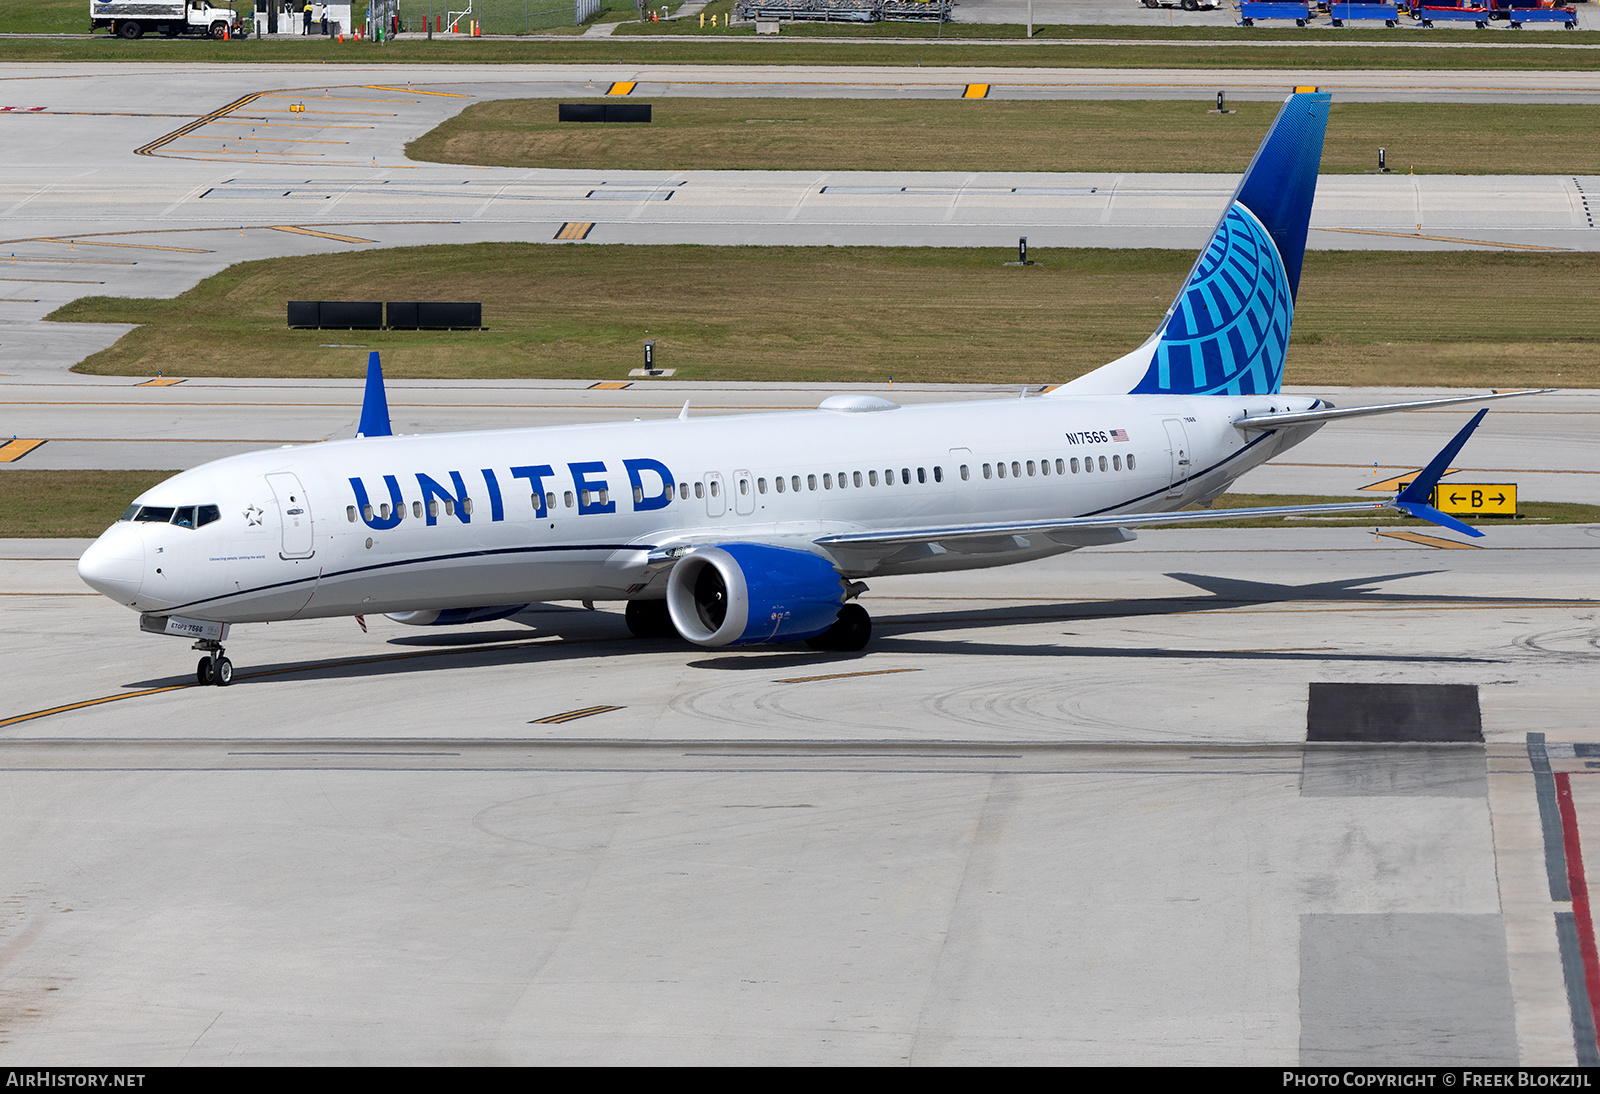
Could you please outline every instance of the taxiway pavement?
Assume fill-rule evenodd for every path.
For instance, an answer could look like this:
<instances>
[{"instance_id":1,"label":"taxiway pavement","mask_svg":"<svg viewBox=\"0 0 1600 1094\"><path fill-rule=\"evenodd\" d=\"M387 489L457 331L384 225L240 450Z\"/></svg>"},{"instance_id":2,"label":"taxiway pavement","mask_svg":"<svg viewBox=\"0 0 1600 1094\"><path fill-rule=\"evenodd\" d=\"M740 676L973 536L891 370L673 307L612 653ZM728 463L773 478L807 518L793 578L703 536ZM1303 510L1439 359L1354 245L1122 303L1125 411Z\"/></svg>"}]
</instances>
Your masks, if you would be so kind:
<instances>
[{"instance_id":1,"label":"taxiway pavement","mask_svg":"<svg viewBox=\"0 0 1600 1094\"><path fill-rule=\"evenodd\" d=\"M617 613L559 608L443 634L345 619L239 628L229 646L241 669L232 689L194 687L185 644L138 633L131 614L76 584L73 543L4 543L6 716L66 706L56 714L0 723L0 874L6 890L6 1055L17 1062L220 1063L791 1063L1560 1064L1576 1057L1559 930L1570 905L1553 898L1540 786L1566 785L1576 818L1595 831L1600 795L1584 759L1600 742L1592 708L1597 530L1519 528L1477 551L1433 552L1361 531L1149 531L1136 543L993 572L876 581L867 597L879 637L863 657L780 649L727 654L628 638ZM1361 747L1306 744L1309 687L1374 682L1475 686L1486 744Z\"/></svg>"},{"instance_id":2,"label":"taxiway pavement","mask_svg":"<svg viewBox=\"0 0 1600 1094\"><path fill-rule=\"evenodd\" d=\"M506 97L591 96L632 81L634 97L799 95L960 97L969 83L987 83L994 97L1193 97L1198 109L1220 89L1237 98L1280 98L1292 84L1312 80L1347 99L1590 103L1600 100L1594 73L1340 72L940 69L731 66L216 66L59 64L15 67L0 84L0 136L9 151L0 175L0 368L7 378L57 372L120 336L122 328L47 329L38 321L61 304L85 295L169 296L240 260L387 246L498 240L551 241L566 225L582 225L587 242L1009 246L1022 234L1036 246L1200 246L1234 184L1234 176L919 172L660 172L466 168L408 161L403 145L473 102ZM1392 176L1328 176L1321 181L1309 245L1334 248L1600 249L1593 204L1600 178L1564 176Z\"/></svg>"}]
</instances>

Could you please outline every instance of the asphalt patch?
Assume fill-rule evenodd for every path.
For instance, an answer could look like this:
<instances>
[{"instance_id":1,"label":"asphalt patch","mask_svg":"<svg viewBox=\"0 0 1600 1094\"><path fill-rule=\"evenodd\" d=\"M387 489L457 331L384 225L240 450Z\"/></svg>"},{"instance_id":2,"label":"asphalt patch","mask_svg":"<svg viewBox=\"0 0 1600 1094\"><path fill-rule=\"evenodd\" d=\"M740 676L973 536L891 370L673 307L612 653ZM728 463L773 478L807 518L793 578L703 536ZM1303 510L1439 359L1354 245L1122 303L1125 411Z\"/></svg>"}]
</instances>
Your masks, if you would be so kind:
<instances>
[{"instance_id":1,"label":"asphalt patch","mask_svg":"<svg viewBox=\"0 0 1600 1094\"><path fill-rule=\"evenodd\" d=\"M1311 742L1407 743L1483 743L1481 715L1476 685L1440 684L1369 684L1311 683L1309 693L1306 741Z\"/></svg>"}]
</instances>

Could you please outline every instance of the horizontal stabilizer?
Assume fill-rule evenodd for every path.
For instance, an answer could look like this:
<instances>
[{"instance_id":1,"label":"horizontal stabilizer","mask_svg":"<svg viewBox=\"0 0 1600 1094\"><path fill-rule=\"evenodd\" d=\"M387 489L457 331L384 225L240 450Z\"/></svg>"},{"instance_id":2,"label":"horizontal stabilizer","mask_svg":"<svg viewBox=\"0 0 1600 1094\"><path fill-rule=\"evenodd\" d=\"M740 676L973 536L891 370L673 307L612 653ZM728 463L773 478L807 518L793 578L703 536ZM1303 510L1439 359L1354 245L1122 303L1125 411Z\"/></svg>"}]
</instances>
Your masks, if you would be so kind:
<instances>
[{"instance_id":1,"label":"horizontal stabilizer","mask_svg":"<svg viewBox=\"0 0 1600 1094\"><path fill-rule=\"evenodd\" d=\"M1557 389L1527 389L1510 392L1496 392L1484 395L1449 397L1390 404L1343 408L1335 408L1330 403L1321 408L1304 411L1249 415L1235 422L1235 427L1246 432L1260 432L1291 426L1333 421L1341 419L1489 401L1549 392Z\"/></svg>"}]
</instances>

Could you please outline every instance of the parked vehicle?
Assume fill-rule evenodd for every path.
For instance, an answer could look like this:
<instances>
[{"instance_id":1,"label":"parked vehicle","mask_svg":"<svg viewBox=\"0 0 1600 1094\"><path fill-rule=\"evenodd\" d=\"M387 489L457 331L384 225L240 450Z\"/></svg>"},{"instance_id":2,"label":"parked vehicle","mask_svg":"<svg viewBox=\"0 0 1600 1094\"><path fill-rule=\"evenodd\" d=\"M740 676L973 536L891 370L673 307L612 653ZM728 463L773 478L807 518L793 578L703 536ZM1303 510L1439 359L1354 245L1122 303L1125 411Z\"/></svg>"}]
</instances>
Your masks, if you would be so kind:
<instances>
[{"instance_id":1,"label":"parked vehicle","mask_svg":"<svg viewBox=\"0 0 1600 1094\"><path fill-rule=\"evenodd\" d=\"M1142 0L1143 6L1150 9L1169 8L1180 8L1187 11L1215 10L1219 5L1213 0Z\"/></svg>"},{"instance_id":2,"label":"parked vehicle","mask_svg":"<svg viewBox=\"0 0 1600 1094\"><path fill-rule=\"evenodd\" d=\"M1518 28L1525 22L1560 22L1568 29L1575 29L1577 24L1577 13L1574 7L1556 5L1550 0L1489 0L1489 19L1508 20L1512 28Z\"/></svg>"},{"instance_id":3,"label":"parked vehicle","mask_svg":"<svg viewBox=\"0 0 1600 1094\"><path fill-rule=\"evenodd\" d=\"M131 40L141 38L146 32L159 33L168 38L180 35L201 35L220 40L229 37L243 37L247 32L234 9L211 6L203 0L90 0L91 25L95 29L108 28L119 37Z\"/></svg>"}]
</instances>

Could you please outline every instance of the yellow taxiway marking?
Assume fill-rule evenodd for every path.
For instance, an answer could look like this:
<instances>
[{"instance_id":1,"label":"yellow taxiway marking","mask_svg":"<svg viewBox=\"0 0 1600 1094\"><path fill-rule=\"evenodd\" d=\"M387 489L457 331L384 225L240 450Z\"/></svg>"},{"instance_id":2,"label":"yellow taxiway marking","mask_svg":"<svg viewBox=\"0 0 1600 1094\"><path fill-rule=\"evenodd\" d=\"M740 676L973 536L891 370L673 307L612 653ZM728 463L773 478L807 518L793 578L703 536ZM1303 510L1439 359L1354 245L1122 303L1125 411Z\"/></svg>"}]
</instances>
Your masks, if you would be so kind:
<instances>
[{"instance_id":1,"label":"yellow taxiway marking","mask_svg":"<svg viewBox=\"0 0 1600 1094\"><path fill-rule=\"evenodd\" d=\"M1536 251L1565 251L1569 248L1548 246L1440 236L1413 233L1346 228L1320 227L1313 230L1354 234L1360 234L1476 245L1509 249L1518 249Z\"/></svg>"},{"instance_id":2,"label":"yellow taxiway marking","mask_svg":"<svg viewBox=\"0 0 1600 1094\"><path fill-rule=\"evenodd\" d=\"M361 85L369 89L390 91L400 93L420 94L444 97L459 97L464 98L473 96L465 94L418 90L409 87L404 89L379 85Z\"/></svg>"},{"instance_id":3,"label":"yellow taxiway marking","mask_svg":"<svg viewBox=\"0 0 1600 1094\"><path fill-rule=\"evenodd\" d=\"M162 693L200 685L193 683L186 683L102 697L64 705L0 720L0 728L21 722L124 699Z\"/></svg>"},{"instance_id":4,"label":"yellow taxiway marking","mask_svg":"<svg viewBox=\"0 0 1600 1094\"><path fill-rule=\"evenodd\" d=\"M564 712L538 719L532 720L528 724L560 724L570 721L595 715L625 709L621 706L609 705L599 705L593 707Z\"/></svg>"},{"instance_id":5,"label":"yellow taxiway marking","mask_svg":"<svg viewBox=\"0 0 1600 1094\"><path fill-rule=\"evenodd\" d=\"M11 282L42 283L74 284L87 285L102 285L106 282L98 280L76 280L6 277L0 277L0 281Z\"/></svg>"},{"instance_id":6,"label":"yellow taxiway marking","mask_svg":"<svg viewBox=\"0 0 1600 1094\"><path fill-rule=\"evenodd\" d=\"M344 146L350 143L345 141L317 140L298 138L281 138L261 136L246 137L242 135L224 136L200 135L190 135L192 139L207 141L220 140L231 140L241 142L248 140L257 143L307 143L323 145L337 145Z\"/></svg>"},{"instance_id":7,"label":"yellow taxiway marking","mask_svg":"<svg viewBox=\"0 0 1600 1094\"><path fill-rule=\"evenodd\" d=\"M17 258L14 254L0 260L0 263L11 263L24 262L56 264L88 264L133 266L138 262L131 260L106 260L63 258L33 257L26 256Z\"/></svg>"},{"instance_id":8,"label":"yellow taxiway marking","mask_svg":"<svg viewBox=\"0 0 1600 1094\"><path fill-rule=\"evenodd\" d=\"M456 655L463 653L510 652L550 644L550 638L525 641L371 656L310 663L247 673L235 673L234 684L253 679L432 657ZM190 688L209 686L190 681L184 683L105 696L27 713L0 720L0 728L53 715L125 699L135 698Z\"/></svg>"},{"instance_id":9,"label":"yellow taxiway marking","mask_svg":"<svg viewBox=\"0 0 1600 1094\"><path fill-rule=\"evenodd\" d=\"M626 96L632 93L637 85L636 81L619 81L611 84L606 94L612 96Z\"/></svg>"},{"instance_id":10,"label":"yellow taxiway marking","mask_svg":"<svg viewBox=\"0 0 1600 1094\"><path fill-rule=\"evenodd\" d=\"M134 385L137 386L149 386L164 387L173 386L185 382L185 378L169 377L159 377Z\"/></svg>"},{"instance_id":11,"label":"yellow taxiway marking","mask_svg":"<svg viewBox=\"0 0 1600 1094\"><path fill-rule=\"evenodd\" d=\"M1395 492L1404 488L1421 473L1421 469L1416 469L1402 474L1361 486L1358 490L1377 492ZM1441 477L1459 472L1461 468L1450 468L1441 473Z\"/></svg>"},{"instance_id":12,"label":"yellow taxiway marking","mask_svg":"<svg viewBox=\"0 0 1600 1094\"><path fill-rule=\"evenodd\" d=\"M921 671L917 668L897 668L819 675L780 679L774 682L789 684L830 680Z\"/></svg>"},{"instance_id":13,"label":"yellow taxiway marking","mask_svg":"<svg viewBox=\"0 0 1600 1094\"><path fill-rule=\"evenodd\" d=\"M988 96L991 85L984 83L969 83L965 87L963 98L970 99L984 99Z\"/></svg>"},{"instance_id":14,"label":"yellow taxiway marking","mask_svg":"<svg viewBox=\"0 0 1600 1094\"><path fill-rule=\"evenodd\" d=\"M631 386L631 381L627 382L621 381L610 381L608 382L598 382L589 386L588 390L622 390Z\"/></svg>"},{"instance_id":15,"label":"yellow taxiway marking","mask_svg":"<svg viewBox=\"0 0 1600 1094\"><path fill-rule=\"evenodd\" d=\"M1384 531L1376 532L1379 536L1401 540L1439 549L1482 549L1476 544L1459 541L1448 540L1415 532L1401 530L1399 531Z\"/></svg>"},{"instance_id":16,"label":"yellow taxiway marking","mask_svg":"<svg viewBox=\"0 0 1600 1094\"><path fill-rule=\"evenodd\" d=\"M221 118L267 94L266 92L255 92L247 95L198 118L186 125L149 143L134 150L135 155L155 156L161 148L175 139L193 132L209 122Z\"/></svg>"},{"instance_id":17,"label":"yellow taxiway marking","mask_svg":"<svg viewBox=\"0 0 1600 1094\"><path fill-rule=\"evenodd\" d=\"M43 439L25 439L13 438L0 445L0 463L13 463L25 456L32 451L47 442Z\"/></svg>"},{"instance_id":18,"label":"yellow taxiway marking","mask_svg":"<svg viewBox=\"0 0 1600 1094\"><path fill-rule=\"evenodd\" d=\"M377 241L365 238L342 235L290 225L272 225L272 230L323 238L349 243L371 243Z\"/></svg>"},{"instance_id":19,"label":"yellow taxiway marking","mask_svg":"<svg viewBox=\"0 0 1600 1094\"><path fill-rule=\"evenodd\" d=\"M307 100L317 102L340 101L346 101L376 103L395 103L415 105L417 103L406 100L382 100L365 97L324 96L322 97L313 97ZM262 97L300 99L303 95L278 92L265 92Z\"/></svg>"},{"instance_id":20,"label":"yellow taxiway marking","mask_svg":"<svg viewBox=\"0 0 1600 1094\"><path fill-rule=\"evenodd\" d=\"M559 240L581 240L585 239L594 226L594 222L567 222L562 225L553 238Z\"/></svg>"},{"instance_id":21,"label":"yellow taxiway marking","mask_svg":"<svg viewBox=\"0 0 1600 1094\"><path fill-rule=\"evenodd\" d=\"M208 249L188 248L149 244L117 243L64 237L42 237L28 242L64 243L74 245L107 247L133 249L148 249L186 253L204 254L214 252ZM107 233L111 234L133 234L131 233Z\"/></svg>"}]
</instances>

